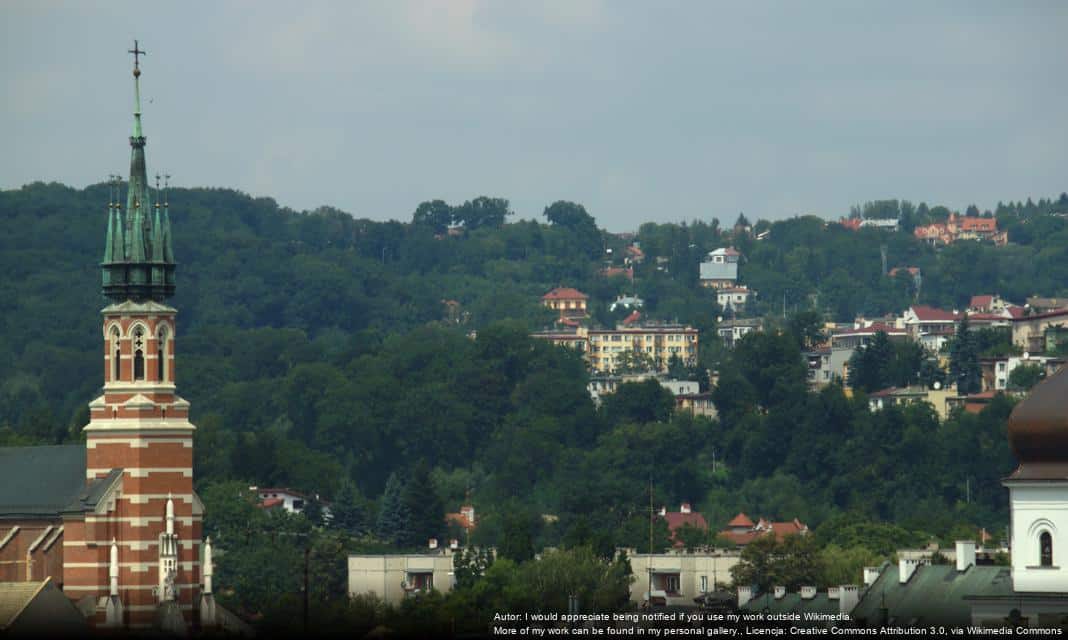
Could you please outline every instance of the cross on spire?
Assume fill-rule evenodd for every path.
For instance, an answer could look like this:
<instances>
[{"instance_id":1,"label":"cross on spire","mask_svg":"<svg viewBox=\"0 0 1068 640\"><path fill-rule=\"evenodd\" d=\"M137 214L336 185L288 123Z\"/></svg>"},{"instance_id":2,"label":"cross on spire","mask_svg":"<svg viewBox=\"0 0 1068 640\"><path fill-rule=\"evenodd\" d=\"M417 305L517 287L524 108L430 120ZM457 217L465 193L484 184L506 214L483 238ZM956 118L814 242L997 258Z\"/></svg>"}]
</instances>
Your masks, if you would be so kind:
<instances>
[{"instance_id":1,"label":"cross on spire","mask_svg":"<svg viewBox=\"0 0 1068 640\"><path fill-rule=\"evenodd\" d=\"M139 71L139 55L147 55L147 52L139 49L138 44L138 40L135 39L135 45L133 49L127 51L135 56L135 71Z\"/></svg>"}]
</instances>

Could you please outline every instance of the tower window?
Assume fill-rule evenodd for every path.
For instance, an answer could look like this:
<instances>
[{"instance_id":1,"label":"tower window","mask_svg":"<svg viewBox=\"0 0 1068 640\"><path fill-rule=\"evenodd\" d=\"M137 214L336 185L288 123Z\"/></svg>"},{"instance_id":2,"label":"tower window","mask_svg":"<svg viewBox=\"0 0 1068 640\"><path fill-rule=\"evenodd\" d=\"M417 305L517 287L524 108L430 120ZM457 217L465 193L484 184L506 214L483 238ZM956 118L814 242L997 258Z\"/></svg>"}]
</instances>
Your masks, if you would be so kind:
<instances>
[{"instance_id":1,"label":"tower window","mask_svg":"<svg viewBox=\"0 0 1068 640\"><path fill-rule=\"evenodd\" d=\"M145 373L144 366L144 330L139 326L134 333L134 359L133 357L134 380L144 380Z\"/></svg>"},{"instance_id":2,"label":"tower window","mask_svg":"<svg viewBox=\"0 0 1068 640\"><path fill-rule=\"evenodd\" d=\"M111 371L112 369L111 381L115 382L119 380L120 376L121 352L119 343L120 335L118 327L112 327L110 334L111 340L112 364Z\"/></svg>"},{"instance_id":3,"label":"tower window","mask_svg":"<svg viewBox=\"0 0 1068 640\"><path fill-rule=\"evenodd\" d=\"M157 379L161 382L167 381L167 358L166 353L168 333L166 327L162 327L159 332L157 342L157 360L158 374Z\"/></svg>"},{"instance_id":4,"label":"tower window","mask_svg":"<svg viewBox=\"0 0 1068 640\"><path fill-rule=\"evenodd\" d=\"M1039 535L1040 566L1047 567L1051 567L1053 564L1052 551L1052 537L1049 531L1045 531Z\"/></svg>"}]
</instances>

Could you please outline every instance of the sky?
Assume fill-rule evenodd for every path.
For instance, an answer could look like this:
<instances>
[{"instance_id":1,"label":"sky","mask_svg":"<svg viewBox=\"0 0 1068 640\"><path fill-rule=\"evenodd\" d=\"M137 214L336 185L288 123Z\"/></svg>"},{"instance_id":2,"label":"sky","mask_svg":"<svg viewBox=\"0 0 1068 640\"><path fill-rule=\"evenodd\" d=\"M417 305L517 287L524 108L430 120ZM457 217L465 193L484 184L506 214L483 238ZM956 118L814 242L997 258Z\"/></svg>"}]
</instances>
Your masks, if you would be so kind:
<instances>
[{"instance_id":1,"label":"sky","mask_svg":"<svg viewBox=\"0 0 1068 640\"><path fill-rule=\"evenodd\" d=\"M804 213L836 219L860 202L895 197L963 210L969 203L992 209L998 201L1057 196L1068 188L1068 2L631 2L626 0L297 2L4 2L0 4L0 188L11 189L36 180L56 181L80 188L128 171L134 37L146 51L141 75L149 172L169 172L176 186L234 188L301 211L327 204L365 218L409 220L419 202L439 198L455 205L480 195L509 198L518 218L540 218L545 206L559 199L579 202L610 231L635 230L642 223L747 218L781 219Z\"/></svg>"}]
</instances>

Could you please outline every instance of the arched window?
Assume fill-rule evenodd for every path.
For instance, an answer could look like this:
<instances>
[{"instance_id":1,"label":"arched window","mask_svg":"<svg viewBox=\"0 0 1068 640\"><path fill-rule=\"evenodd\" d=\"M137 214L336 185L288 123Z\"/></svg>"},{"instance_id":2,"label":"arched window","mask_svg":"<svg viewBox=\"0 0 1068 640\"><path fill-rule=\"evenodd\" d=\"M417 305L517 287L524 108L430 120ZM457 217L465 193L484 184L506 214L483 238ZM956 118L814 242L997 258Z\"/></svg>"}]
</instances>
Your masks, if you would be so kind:
<instances>
[{"instance_id":1,"label":"arched window","mask_svg":"<svg viewBox=\"0 0 1068 640\"><path fill-rule=\"evenodd\" d=\"M133 367L134 373L133 378L135 381L140 380L144 380L145 373L144 360L144 329L140 326L135 329L133 336Z\"/></svg>"},{"instance_id":2,"label":"arched window","mask_svg":"<svg viewBox=\"0 0 1068 640\"><path fill-rule=\"evenodd\" d=\"M1040 566L1047 567L1053 566L1052 547L1052 537L1050 532L1044 531L1039 535Z\"/></svg>"},{"instance_id":3,"label":"arched window","mask_svg":"<svg viewBox=\"0 0 1068 640\"><path fill-rule=\"evenodd\" d=\"M110 331L110 344L109 349L111 353L111 382L117 382L120 378L121 353L119 339L120 341L120 331L117 326L113 326Z\"/></svg>"},{"instance_id":4,"label":"arched window","mask_svg":"<svg viewBox=\"0 0 1068 640\"><path fill-rule=\"evenodd\" d=\"M160 328L157 338L157 353L158 381L163 382L167 381L167 354L166 356L168 334L166 326Z\"/></svg>"}]
</instances>

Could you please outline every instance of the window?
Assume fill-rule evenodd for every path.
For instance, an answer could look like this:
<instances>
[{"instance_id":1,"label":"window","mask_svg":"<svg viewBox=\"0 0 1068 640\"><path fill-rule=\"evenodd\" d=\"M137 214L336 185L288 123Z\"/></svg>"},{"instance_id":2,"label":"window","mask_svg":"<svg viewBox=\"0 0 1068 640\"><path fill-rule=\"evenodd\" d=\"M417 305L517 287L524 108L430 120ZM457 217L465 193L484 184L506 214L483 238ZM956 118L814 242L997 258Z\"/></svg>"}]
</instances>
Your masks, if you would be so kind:
<instances>
[{"instance_id":1,"label":"window","mask_svg":"<svg viewBox=\"0 0 1068 640\"><path fill-rule=\"evenodd\" d=\"M145 375L144 366L144 332L143 328L139 326L134 330L134 357L133 361L134 367L134 380L143 380Z\"/></svg>"},{"instance_id":2,"label":"window","mask_svg":"<svg viewBox=\"0 0 1068 640\"><path fill-rule=\"evenodd\" d=\"M680 589L680 579L679 574L670 574L665 576L664 584L665 586L665 591L669 593L679 593Z\"/></svg>"},{"instance_id":3,"label":"window","mask_svg":"<svg viewBox=\"0 0 1068 640\"><path fill-rule=\"evenodd\" d=\"M167 360L166 351L168 334L166 326L160 328L157 340L157 355L158 381L163 382L167 380Z\"/></svg>"},{"instance_id":4,"label":"window","mask_svg":"<svg viewBox=\"0 0 1068 640\"><path fill-rule=\"evenodd\" d=\"M1053 567L1052 556L1052 537L1050 532L1044 531L1039 535L1040 566L1045 567Z\"/></svg>"},{"instance_id":5,"label":"window","mask_svg":"<svg viewBox=\"0 0 1068 640\"><path fill-rule=\"evenodd\" d=\"M703 575L700 578L700 592L707 593L708 589L708 580L707 576Z\"/></svg>"},{"instance_id":6,"label":"window","mask_svg":"<svg viewBox=\"0 0 1068 640\"><path fill-rule=\"evenodd\" d=\"M118 326L113 326L110 332L111 341L112 365L112 374L111 379L113 382L119 380L120 376L121 352L119 343L120 333Z\"/></svg>"}]
</instances>

